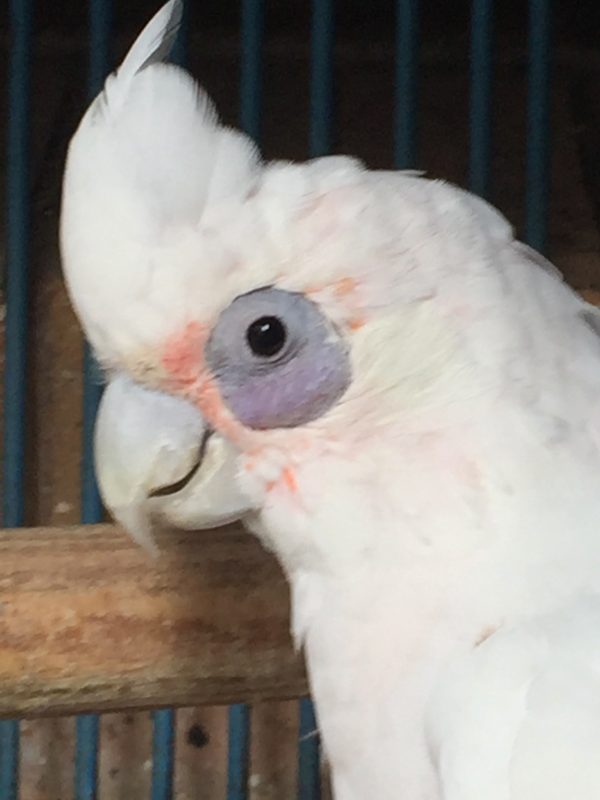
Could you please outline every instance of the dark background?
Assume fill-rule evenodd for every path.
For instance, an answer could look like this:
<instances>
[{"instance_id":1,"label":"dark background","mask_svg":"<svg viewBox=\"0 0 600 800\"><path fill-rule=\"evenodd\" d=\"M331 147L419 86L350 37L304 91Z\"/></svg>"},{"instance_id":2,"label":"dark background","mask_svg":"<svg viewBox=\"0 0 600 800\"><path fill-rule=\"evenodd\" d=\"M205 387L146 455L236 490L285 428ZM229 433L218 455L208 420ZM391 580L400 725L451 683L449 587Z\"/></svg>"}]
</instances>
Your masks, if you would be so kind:
<instances>
[{"instance_id":1,"label":"dark background","mask_svg":"<svg viewBox=\"0 0 600 800\"><path fill-rule=\"evenodd\" d=\"M389 22L393 16L395 4L389 0L342 0L337 4L338 30L342 35L355 38L366 35L381 40L389 39L394 27ZM556 23L555 28L561 40L598 45L598 35L600 31L600 4L596 2L579 2L575 0L555 0L554 9ZM81 0L38 0L36 8L36 31L83 32L86 26L87 4ZM443 36L449 33L463 30L468 24L471 4L462 0L423 0L421 14L425 36ZM194 24L198 23L206 31L231 32L237 30L239 4L230 0L191 0L190 8ZM298 35L299 30L307 26L310 18L311 0L272 0L265 5L270 31ZM113 18L118 31L134 31L161 3L147 0L129 0L123 3L116 0L113 4ZM501 0L496 3L495 14L499 31L516 33L524 31L528 4L522 0ZM0 19L0 30L6 31L8 22Z\"/></svg>"}]
</instances>

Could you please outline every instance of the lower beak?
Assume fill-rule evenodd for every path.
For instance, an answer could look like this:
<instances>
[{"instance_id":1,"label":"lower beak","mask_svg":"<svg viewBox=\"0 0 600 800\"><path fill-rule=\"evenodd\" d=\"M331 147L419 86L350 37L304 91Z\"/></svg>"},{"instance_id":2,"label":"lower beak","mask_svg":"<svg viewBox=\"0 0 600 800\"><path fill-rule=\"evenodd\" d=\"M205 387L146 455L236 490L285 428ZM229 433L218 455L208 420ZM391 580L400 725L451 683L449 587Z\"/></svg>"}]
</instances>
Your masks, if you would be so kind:
<instances>
[{"instance_id":1,"label":"lower beak","mask_svg":"<svg viewBox=\"0 0 600 800\"><path fill-rule=\"evenodd\" d=\"M195 529L214 527L242 518L253 509L237 486L237 450L208 427L198 410L186 401L140 386L121 373L110 381L103 395L96 424L95 439L96 472L103 501L113 516L135 540L147 549L156 552L152 536L152 521L156 519L178 528Z\"/></svg>"}]
</instances>

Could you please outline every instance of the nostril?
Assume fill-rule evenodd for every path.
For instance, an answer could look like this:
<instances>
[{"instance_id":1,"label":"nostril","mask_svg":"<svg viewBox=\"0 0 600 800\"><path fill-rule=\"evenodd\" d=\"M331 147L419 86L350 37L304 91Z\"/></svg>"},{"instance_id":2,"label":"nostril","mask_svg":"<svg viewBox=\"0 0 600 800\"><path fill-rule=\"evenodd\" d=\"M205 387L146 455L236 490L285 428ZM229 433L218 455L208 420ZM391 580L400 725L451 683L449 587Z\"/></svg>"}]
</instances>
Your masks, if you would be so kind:
<instances>
[{"instance_id":1,"label":"nostril","mask_svg":"<svg viewBox=\"0 0 600 800\"><path fill-rule=\"evenodd\" d=\"M213 431L208 427L204 433L199 447L198 456L192 467L182 478L175 482L158 488L153 490L148 494L149 498L163 497L178 493L190 482L198 470L203 460L208 440Z\"/></svg>"}]
</instances>

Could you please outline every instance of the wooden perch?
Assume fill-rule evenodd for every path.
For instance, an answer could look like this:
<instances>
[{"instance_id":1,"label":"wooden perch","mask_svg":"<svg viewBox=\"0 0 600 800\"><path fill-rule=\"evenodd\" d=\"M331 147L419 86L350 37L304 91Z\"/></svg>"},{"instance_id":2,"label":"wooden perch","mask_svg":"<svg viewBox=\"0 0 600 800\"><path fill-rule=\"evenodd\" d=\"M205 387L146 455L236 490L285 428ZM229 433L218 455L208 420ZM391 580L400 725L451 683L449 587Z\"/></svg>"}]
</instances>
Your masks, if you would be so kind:
<instances>
[{"instance_id":1,"label":"wooden perch","mask_svg":"<svg viewBox=\"0 0 600 800\"><path fill-rule=\"evenodd\" d=\"M277 564L250 534L235 526L213 531L165 533L157 537L163 555L155 560L130 541L122 531L111 524L57 528L31 528L0 531L0 717L23 717L151 707L189 705L299 696L307 692L302 661L294 653L289 633L288 587Z\"/></svg>"}]
</instances>

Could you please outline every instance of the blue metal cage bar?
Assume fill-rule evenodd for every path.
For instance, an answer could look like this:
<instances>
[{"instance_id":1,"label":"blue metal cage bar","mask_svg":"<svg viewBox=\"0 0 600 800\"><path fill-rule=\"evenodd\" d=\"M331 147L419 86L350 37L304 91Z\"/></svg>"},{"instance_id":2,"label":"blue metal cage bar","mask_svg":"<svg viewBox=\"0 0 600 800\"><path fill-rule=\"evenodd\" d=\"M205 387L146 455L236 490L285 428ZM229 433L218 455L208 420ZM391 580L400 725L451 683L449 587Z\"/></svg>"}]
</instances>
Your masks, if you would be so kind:
<instances>
[{"instance_id":1,"label":"blue metal cage bar","mask_svg":"<svg viewBox=\"0 0 600 800\"><path fill-rule=\"evenodd\" d=\"M525 240L538 251L545 251L547 237L550 178L550 119L551 97L550 93L551 73L551 42L552 4L551 0L529 0L529 60L528 93L526 204Z\"/></svg>"},{"instance_id":2,"label":"blue metal cage bar","mask_svg":"<svg viewBox=\"0 0 600 800\"><path fill-rule=\"evenodd\" d=\"M262 107L263 44L264 40L264 0L241 0L241 63L240 86L240 110L239 117L241 129L256 142L260 144L261 136Z\"/></svg>"},{"instance_id":3,"label":"blue metal cage bar","mask_svg":"<svg viewBox=\"0 0 600 800\"><path fill-rule=\"evenodd\" d=\"M313 0L311 34L310 104L309 137L309 157L316 157L329 154L332 150L334 130L334 44L335 10L333 0Z\"/></svg>"},{"instance_id":4,"label":"blue metal cage bar","mask_svg":"<svg viewBox=\"0 0 600 800\"><path fill-rule=\"evenodd\" d=\"M492 93L494 44L493 39L493 22L494 0L473 0L471 22L471 60L470 64L471 80L470 116L469 120L470 138L468 183L471 191L483 197L489 197L490 185L492 150Z\"/></svg>"},{"instance_id":5,"label":"blue metal cage bar","mask_svg":"<svg viewBox=\"0 0 600 800\"><path fill-rule=\"evenodd\" d=\"M3 475L3 526L8 527L22 526L25 518L25 497L24 486L25 468L27 344L30 202L29 148L33 1L29 0L10 0L11 45L9 59L7 157L7 191L6 337L5 342ZM18 796L19 774L19 723L9 719L0 723L0 800L15 800Z\"/></svg>"},{"instance_id":6,"label":"blue metal cage bar","mask_svg":"<svg viewBox=\"0 0 600 800\"><path fill-rule=\"evenodd\" d=\"M99 717L94 714L78 715L76 722L76 741L74 775L74 800L93 800L97 797L98 769L99 721Z\"/></svg>"},{"instance_id":7,"label":"blue metal cage bar","mask_svg":"<svg viewBox=\"0 0 600 800\"><path fill-rule=\"evenodd\" d=\"M9 114L7 136L7 249L6 294L7 304L6 327L4 432L3 455L4 459L3 492L3 525L7 527L21 526L24 522L25 421L27 348L27 325L30 206L29 147L30 135L30 75L32 20L32 1L10 0L11 42L9 68Z\"/></svg>"},{"instance_id":8,"label":"blue metal cage bar","mask_svg":"<svg viewBox=\"0 0 600 800\"><path fill-rule=\"evenodd\" d=\"M396 34L394 128L394 164L400 170L415 167L417 158L417 117L418 93L419 24L420 0L396 0Z\"/></svg>"},{"instance_id":9,"label":"blue metal cage bar","mask_svg":"<svg viewBox=\"0 0 600 800\"><path fill-rule=\"evenodd\" d=\"M250 724L250 710L247 704L240 703L230 706L228 718L229 729L228 742L227 777L227 800L246 800L247 796L249 760Z\"/></svg>"},{"instance_id":10,"label":"blue metal cage bar","mask_svg":"<svg viewBox=\"0 0 600 800\"><path fill-rule=\"evenodd\" d=\"M151 800L171 800L173 793L174 765L175 731L175 713L173 709L162 709L153 713L152 766Z\"/></svg>"},{"instance_id":11,"label":"blue metal cage bar","mask_svg":"<svg viewBox=\"0 0 600 800\"><path fill-rule=\"evenodd\" d=\"M300 703L299 746L298 781L298 800L319 800L321 793L319 739L313 703L309 698L303 698Z\"/></svg>"},{"instance_id":12,"label":"blue metal cage bar","mask_svg":"<svg viewBox=\"0 0 600 800\"><path fill-rule=\"evenodd\" d=\"M189 32L189 27L190 23L189 16L190 2L185 2L183 8L180 28L172 49L170 60L174 63L185 68L188 60Z\"/></svg>"}]
</instances>

